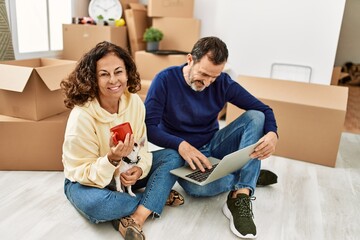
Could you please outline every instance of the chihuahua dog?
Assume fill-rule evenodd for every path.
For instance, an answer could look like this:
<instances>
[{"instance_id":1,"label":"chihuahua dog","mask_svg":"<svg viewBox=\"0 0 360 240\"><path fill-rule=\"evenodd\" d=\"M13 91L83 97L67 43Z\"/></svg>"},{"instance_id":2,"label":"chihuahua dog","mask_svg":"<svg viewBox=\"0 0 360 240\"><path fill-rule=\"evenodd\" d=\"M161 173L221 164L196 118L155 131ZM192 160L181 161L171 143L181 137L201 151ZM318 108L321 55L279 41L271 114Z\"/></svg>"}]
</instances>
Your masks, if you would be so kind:
<instances>
[{"instance_id":1,"label":"chihuahua dog","mask_svg":"<svg viewBox=\"0 0 360 240\"><path fill-rule=\"evenodd\" d=\"M120 163L117 167L114 173L114 175L116 186L116 190L120 192L123 192L124 190L120 180L120 174L128 170L138 163L141 158L142 157L138 156L140 150L144 145L145 141L145 137L144 137L140 140L139 144L135 142L134 147L132 151L128 156L123 158ZM130 195L134 197L135 197L135 195L132 191L132 190L131 186L127 186L127 190L129 194Z\"/></svg>"}]
</instances>

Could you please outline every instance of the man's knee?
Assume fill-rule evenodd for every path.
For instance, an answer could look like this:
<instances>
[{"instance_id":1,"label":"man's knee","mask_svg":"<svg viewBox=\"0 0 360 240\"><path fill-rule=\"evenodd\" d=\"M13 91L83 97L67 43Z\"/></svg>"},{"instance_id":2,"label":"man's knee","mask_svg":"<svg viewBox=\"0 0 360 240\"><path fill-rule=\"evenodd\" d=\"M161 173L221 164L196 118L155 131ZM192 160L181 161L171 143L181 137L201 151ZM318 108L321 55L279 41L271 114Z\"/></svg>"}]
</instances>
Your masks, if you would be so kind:
<instances>
[{"instance_id":1,"label":"man's knee","mask_svg":"<svg viewBox=\"0 0 360 240\"><path fill-rule=\"evenodd\" d=\"M263 126L265 121L265 117L264 113L256 110L249 110L244 113L251 123L257 126Z\"/></svg>"}]
</instances>

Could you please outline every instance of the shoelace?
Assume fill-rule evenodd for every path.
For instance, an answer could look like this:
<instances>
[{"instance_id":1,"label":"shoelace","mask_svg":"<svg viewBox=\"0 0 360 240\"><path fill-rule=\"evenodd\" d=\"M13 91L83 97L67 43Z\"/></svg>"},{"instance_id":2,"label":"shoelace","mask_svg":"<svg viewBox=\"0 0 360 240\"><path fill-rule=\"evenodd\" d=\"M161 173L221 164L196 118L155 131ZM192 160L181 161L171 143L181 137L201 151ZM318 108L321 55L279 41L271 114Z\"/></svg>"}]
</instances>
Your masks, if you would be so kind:
<instances>
[{"instance_id":1,"label":"shoelace","mask_svg":"<svg viewBox=\"0 0 360 240\"><path fill-rule=\"evenodd\" d=\"M254 217L252 209L252 201L256 200L256 197L252 196L253 197L243 198L238 198L235 203L235 206L238 207L239 213L241 217Z\"/></svg>"}]
</instances>

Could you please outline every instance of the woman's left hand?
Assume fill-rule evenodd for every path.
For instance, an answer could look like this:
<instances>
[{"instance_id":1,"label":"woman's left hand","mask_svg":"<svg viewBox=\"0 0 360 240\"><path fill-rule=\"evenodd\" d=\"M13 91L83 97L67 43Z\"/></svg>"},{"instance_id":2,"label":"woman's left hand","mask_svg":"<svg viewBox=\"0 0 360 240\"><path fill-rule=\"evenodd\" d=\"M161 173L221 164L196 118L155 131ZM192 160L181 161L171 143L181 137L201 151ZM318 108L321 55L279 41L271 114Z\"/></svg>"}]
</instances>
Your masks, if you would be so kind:
<instances>
[{"instance_id":1,"label":"woman's left hand","mask_svg":"<svg viewBox=\"0 0 360 240\"><path fill-rule=\"evenodd\" d=\"M114 161L118 161L127 156L132 152L134 145L134 136L132 133L131 136L128 132L125 137L124 142L120 141L119 140L116 146L114 142L113 141L112 135L110 138L110 150L107 156L108 156L108 158Z\"/></svg>"},{"instance_id":2,"label":"woman's left hand","mask_svg":"<svg viewBox=\"0 0 360 240\"><path fill-rule=\"evenodd\" d=\"M141 177L142 173L143 172L141 168L137 166L133 166L133 167L126 171L122 173L121 172L120 178L120 182L121 180L122 185L127 186L134 185L139 178Z\"/></svg>"},{"instance_id":3,"label":"woman's left hand","mask_svg":"<svg viewBox=\"0 0 360 240\"><path fill-rule=\"evenodd\" d=\"M276 146L278 139L277 134L274 132L269 132L259 140L260 144L255 148L254 152L250 155L252 158L256 158L260 160L263 160L267 158L272 155L275 151Z\"/></svg>"}]
</instances>

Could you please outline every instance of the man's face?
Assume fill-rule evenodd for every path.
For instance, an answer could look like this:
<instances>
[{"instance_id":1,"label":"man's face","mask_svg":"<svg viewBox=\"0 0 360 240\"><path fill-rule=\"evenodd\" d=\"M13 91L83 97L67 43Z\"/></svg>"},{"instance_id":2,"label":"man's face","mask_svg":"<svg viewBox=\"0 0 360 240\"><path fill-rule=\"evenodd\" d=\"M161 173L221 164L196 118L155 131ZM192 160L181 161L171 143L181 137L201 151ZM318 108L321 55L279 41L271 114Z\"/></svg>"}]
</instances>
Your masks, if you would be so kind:
<instances>
[{"instance_id":1,"label":"man's face","mask_svg":"<svg viewBox=\"0 0 360 240\"><path fill-rule=\"evenodd\" d=\"M188 76L187 82L191 87L194 91L202 91L212 83L213 83L223 70L225 65L225 63L218 65L213 64L208 58L209 57L205 56L199 61L200 62L194 63L191 56L189 57L190 61L189 64L190 68Z\"/></svg>"}]
</instances>

